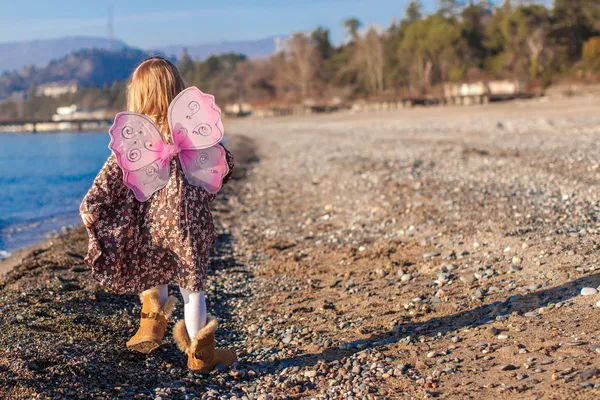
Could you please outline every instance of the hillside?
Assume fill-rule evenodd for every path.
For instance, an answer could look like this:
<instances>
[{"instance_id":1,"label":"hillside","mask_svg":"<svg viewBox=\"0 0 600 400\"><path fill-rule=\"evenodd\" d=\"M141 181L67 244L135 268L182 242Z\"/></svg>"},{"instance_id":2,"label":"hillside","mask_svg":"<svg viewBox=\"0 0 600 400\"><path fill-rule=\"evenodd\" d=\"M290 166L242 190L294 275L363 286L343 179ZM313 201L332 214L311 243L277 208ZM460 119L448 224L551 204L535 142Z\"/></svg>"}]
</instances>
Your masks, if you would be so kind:
<instances>
[{"instance_id":1,"label":"hillside","mask_svg":"<svg viewBox=\"0 0 600 400\"><path fill-rule=\"evenodd\" d=\"M64 38L44 40L20 41L0 43L0 72L20 69L27 65L44 66L48 64L51 60L59 59L79 50L86 49L120 50L129 47L127 44L119 40L115 40L109 41L108 39L99 37L64 37Z\"/></svg>"},{"instance_id":2,"label":"hillside","mask_svg":"<svg viewBox=\"0 0 600 400\"><path fill-rule=\"evenodd\" d=\"M62 58L68 55L81 50L93 49L118 51L123 49L134 48L121 40L110 40L100 37L65 37L60 39L8 42L0 44L0 72L17 70L29 65L40 67L46 66L50 61ZM205 59L212 55L227 53L241 53L250 58L268 57L277 51L277 35L263 39L200 44L196 45L174 45L157 47L147 50L148 52L165 54L177 58L181 56L186 48L193 59Z\"/></svg>"},{"instance_id":3,"label":"hillside","mask_svg":"<svg viewBox=\"0 0 600 400\"><path fill-rule=\"evenodd\" d=\"M0 99L8 97L14 92L27 91L39 85L53 82L74 83L84 87L109 85L116 81L125 81L135 66L150 55L150 53L135 49L125 48L118 51L112 51L96 49L80 50L57 60L50 62L46 67L27 66L18 71L6 72L0 75Z\"/></svg>"}]
</instances>

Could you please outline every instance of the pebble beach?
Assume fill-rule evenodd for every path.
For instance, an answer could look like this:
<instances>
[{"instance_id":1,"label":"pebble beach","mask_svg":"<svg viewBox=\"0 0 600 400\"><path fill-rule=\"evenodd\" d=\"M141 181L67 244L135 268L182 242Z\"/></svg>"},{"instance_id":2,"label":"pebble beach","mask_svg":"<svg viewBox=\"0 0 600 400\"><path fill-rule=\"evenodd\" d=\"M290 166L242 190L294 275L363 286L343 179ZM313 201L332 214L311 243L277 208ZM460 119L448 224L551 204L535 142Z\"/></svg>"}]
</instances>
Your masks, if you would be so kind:
<instances>
[{"instance_id":1,"label":"pebble beach","mask_svg":"<svg viewBox=\"0 0 600 400\"><path fill-rule=\"evenodd\" d=\"M219 368L208 375L190 373L170 334L174 322L182 317L182 304L177 308L162 346L148 356L126 351L125 343L137 328L140 305L136 296L111 294L91 280L83 261L88 239L81 227L9 259L11 268L0 281L0 398L307 399L597 399L600 394L600 274L598 233L600 205L600 96L521 101L483 106L420 108L384 112L225 121L238 167L231 182L213 205L219 236L212 259L207 297L208 308L221 322L216 337L219 345L237 350L239 361L230 369Z\"/></svg>"}]
</instances>

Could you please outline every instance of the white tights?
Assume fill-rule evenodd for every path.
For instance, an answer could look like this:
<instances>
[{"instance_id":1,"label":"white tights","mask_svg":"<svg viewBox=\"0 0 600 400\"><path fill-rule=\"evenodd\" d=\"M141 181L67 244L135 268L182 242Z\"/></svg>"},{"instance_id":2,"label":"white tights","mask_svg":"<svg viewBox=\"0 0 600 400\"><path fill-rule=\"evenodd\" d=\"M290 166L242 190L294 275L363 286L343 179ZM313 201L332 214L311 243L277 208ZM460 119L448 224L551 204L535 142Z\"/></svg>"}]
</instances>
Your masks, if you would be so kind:
<instances>
[{"instance_id":1,"label":"white tights","mask_svg":"<svg viewBox=\"0 0 600 400\"><path fill-rule=\"evenodd\" d=\"M206 324L207 314L204 291L193 292L181 287L180 289L184 302L184 317L185 323L190 339L193 339L199 330L200 331ZM156 287L160 294L161 305L165 303L168 297L168 285L164 284Z\"/></svg>"}]
</instances>

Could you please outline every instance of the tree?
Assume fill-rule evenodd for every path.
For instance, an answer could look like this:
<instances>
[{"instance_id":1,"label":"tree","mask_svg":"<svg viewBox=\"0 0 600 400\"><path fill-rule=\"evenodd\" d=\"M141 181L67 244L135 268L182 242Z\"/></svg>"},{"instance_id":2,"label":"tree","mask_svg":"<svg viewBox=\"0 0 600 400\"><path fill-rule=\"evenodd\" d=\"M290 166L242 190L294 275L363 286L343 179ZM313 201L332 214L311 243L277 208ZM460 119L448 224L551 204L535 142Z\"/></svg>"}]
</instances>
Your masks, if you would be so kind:
<instances>
[{"instance_id":1,"label":"tree","mask_svg":"<svg viewBox=\"0 0 600 400\"><path fill-rule=\"evenodd\" d=\"M352 39L347 43L342 45L336 50L331 58L327 63L327 68L330 72L330 75L334 84L339 87L345 87L348 92L353 92L359 84L358 70L354 61L357 44L360 38L358 32L362 24L357 18L349 18L343 21L343 25L349 38Z\"/></svg>"},{"instance_id":2,"label":"tree","mask_svg":"<svg viewBox=\"0 0 600 400\"><path fill-rule=\"evenodd\" d=\"M322 65L322 60L317 49L313 44L309 37L300 33L295 33L286 43L286 49L279 57L275 58L277 69L278 81L284 90L288 90L291 88L296 95L296 100L306 100L308 96L313 94L317 82L316 78Z\"/></svg>"},{"instance_id":3,"label":"tree","mask_svg":"<svg viewBox=\"0 0 600 400\"><path fill-rule=\"evenodd\" d=\"M355 43L351 42L352 43L343 44L338 48L334 50L332 57L326 62L326 69L331 77L329 81L332 86L344 89L342 90L348 94L353 93L358 84L358 78L356 69L351 64L354 53Z\"/></svg>"},{"instance_id":4,"label":"tree","mask_svg":"<svg viewBox=\"0 0 600 400\"><path fill-rule=\"evenodd\" d=\"M244 63L240 64L240 75L245 92L244 99L255 103L260 103L271 102L276 100L278 94L276 85L277 75L275 68L276 63L274 59L279 58L281 54L277 54L268 59L263 59L248 61Z\"/></svg>"},{"instance_id":5,"label":"tree","mask_svg":"<svg viewBox=\"0 0 600 400\"><path fill-rule=\"evenodd\" d=\"M583 45L583 55L582 60L584 65L589 71L596 72L600 72L600 37L593 37L586 41Z\"/></svg>"},{"instance_id":6,"label":"tree","mask_svg":"<svg viewBox=\"0 0 600 400\"><path fill-rule=\"evenodd\" d=\"M489 69L500 75L508 73L515 77L529 77L535 79L550 67L555 57L555 53L550 40L551 24L550 15L547 9L541 5L520 6L513 9L507 2L502 8L497 10L488 27L488 38L486 45L492 56L488 60Z\"/></svg>"},{"instance_id":7,"label":"tree","mask_svg":"<svg viewBox=\"0 0 600 400\"><path fill-rule=\"evenodd\" d=\"M548 36L551 28L548 10L543 5L532 5L518 8L514 16L518 23L517 33L522 44L524 43L528 52L528 68L529 76L534 79L549 65L552 57L548 48Z\"/></svg>"},{"instance_id":8,"label":"tree","mask_svg":"<svg viewBox=\"0 0 600 400\"><path fill-rule=\"evenodd\" d=\"M330 34L329 30L319 26L311 33L310 37L313 44L316 48L320 55L323 60L328 60L331 56L333 51L333 47L330 42L329 35Z\"/></svg>"},{"instance_id":9,"label":"tree","mask_svg":"<svg viewBox=\"0 0 600 400\"><path fill-rule=\"evenodd\" d=\"M178 68L182 76L187 80L192 79L194 72L195 67L194 63L189 54L187 48L184 48L183 53L180 60L179 59Z\"/></svg>"},{"instance_id":10,"label":"tree","mask_svg":"<svg viewBox=\"0 0 600 400\"><path fill-rule=\"evenodd\" d=\"M418 0L411 0L405 11L405 15L404 19L407 23L411 23L421 19L422 15L422 5L420 1Z\"/></svg>"},{"instance_id":11,"label":"tree","mask_svg":"<svg viewBox=\"0 0 600 400\"><path fill-rule=\"evenodd\" d=\"M555 0L553 11L554 23L552 36L565 48L570 60L575 61L581 56L581 52L584 41L600 32L600 27L597 22L600 18L600 3L596 0Z\"/></svg>"},{"instance_id":12,"label":"tree","mask_svg":"<svg viewBox=\"0 0 600 400\"><path fill-rule=\"evenodd\" d=\"M486 26L486 37L484 44L488 52L488 56L485 61L486 68L498 76L502 76L508 73L514 74L516 67L516 63L519 57L518 51L518 47L511 21L511 17L514 11L509 1L506 1L501 8L497 8L491 20Z\"/></svg>"},{"instance_id":13,"label":"tree","mask_svg":"<svg viewBox=\"0 0 600 400\"><path fill-rule=\"evenodd\" d=\"M238 101L241 95L239 82L241 78L238 73L237 64L245 62L246 58L243 54L230 53L212 56L203 61L194 61L185 52L178 66L182 75L188 84L200 87L205 91L214 94L219 100L230 101Z\"/></svg>"},{"instance_id":14,"label":"tree","mask_svg":"<svg viewBox=\"0 0 600 400\"><path fill-rule=\"evenodd\" d=\"M411 60L410 73L412 83L417 82L421 89L429 89L433 84L444 82L450 79L458 79L462 75L463 67L462 61L466 45L462 37L460 27L451 21L439 15L433 15L407 26L403 39L398 50Z\"/></svg>"},{"instance_id":15,"label":"tree","mask_svg":"<svg viewBox=\"0 0 600 400\"><path fill-rule=\"evenodd\" d=\"M402 52L398 51L403 40L406 28L422 18L422 4L420 0L411 0L404 12L404 17L399 24L393 24L388 30L388 35L384 39L385 64L384 71L385 82L387 87L395 88L397 93L400 88L405 88L409 86L409 68L410 60L407 59Z\"/></svg>"},{"instance_id":16,"label":"tree","mask_svg":"<svg viewBox=\"0 0 600 400\"><path fill-rule=\"evenodd\" d=\"M384 90L384 79L385 57L383 40L378 34L375 29L371 27L363 38L357 38L357 44L352 59L352 66L356 71L367 93L382 93Z\"/></svg>"},{"instance_id":17,"label":"tree","mask_svg":"<svg viewBox=\"0 0 600 400\"><path fill-rule=\"evenodd\" d=\"M486 37L486 24L491 17L492 11L488 4L482 2L476 3L470 2L470 4L461 11L461 19L462 35L466 42L468 47L468 52L469 62L478 68L482 68L484 60L487 54L486 48L484 44Z\"/></svg>"},{"instance_id":18,"label":"tree","mask_svg":"<svg viewBox=\"0 0 600 400\"><path fill-rule=\"evenodd\" d=\"M462 7L464 6L464 0L438 0L438 9L437 13L442 16L448 18L454 18L458 16Z\"/></svg>"},{"instance_id":19,"label":"tree","mask_svg":"<svg viewBox=\"0 0 600 400\"><path fill-rule=\"evenodd\" d=\"M358 37L358 30L362 27L362 23L356 18L352 17L354 18L349 18L345 20L343 24L349 37L353 40L356 41Z\"/></svg>"}]
</instances>

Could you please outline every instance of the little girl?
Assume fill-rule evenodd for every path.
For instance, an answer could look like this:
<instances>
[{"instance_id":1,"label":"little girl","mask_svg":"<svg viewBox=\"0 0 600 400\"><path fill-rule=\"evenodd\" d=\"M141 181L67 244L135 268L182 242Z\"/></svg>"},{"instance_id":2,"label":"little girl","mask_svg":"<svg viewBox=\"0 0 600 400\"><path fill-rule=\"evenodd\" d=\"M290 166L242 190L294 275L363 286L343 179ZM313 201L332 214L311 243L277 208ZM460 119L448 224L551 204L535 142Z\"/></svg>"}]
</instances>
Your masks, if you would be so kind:
<instances>
[{"instance_id":1,"label":"little girl","mask_svg":"<svg viewBox=\"0 0 600 400\"><path fill-rule=\"evenodd\" d=\"M210 251L216 235L209 204L216 198L202 187L190 185L185 178L179 160L175 156L171 161L171 173L167 185L145 202L138 201L133 192L123 183L123 174L113 153L107 160L81 204L80 212L90 238L88 255L84 261L92 268L92 276L105 286L119 293L139 293L142 304L140 328L127 344L127 348L143 353L149 353L160 345L166 330L167 321L175 306L175 299L168 295L168 283L178 284L184 300L184 319L174 326L174 338L179 348L187 354L189 369L210 372L218 363L229 367L236 359L235 353L229 350L215 349L214 333L217 327L217 319L207 314L204 293ZM129 111L145 114L155 121L166 143L172 143L166 116L170 103L186 86L177 68L169 61L159 57L153 57L142 62L133 73L127 88L127 103ZM229 151L225 150L230 173L223 179L223 184L230 178L233 167L233 157Z\"/></svg>"}]
</instances>

